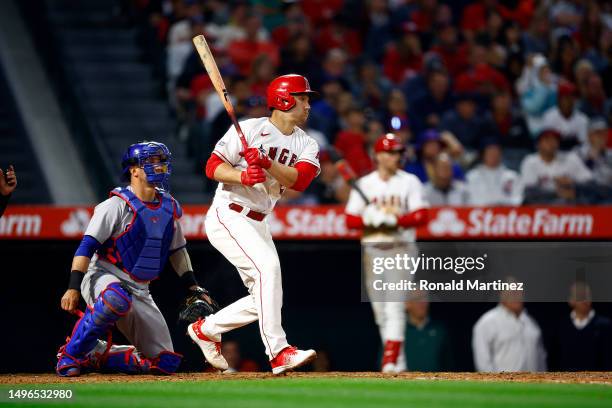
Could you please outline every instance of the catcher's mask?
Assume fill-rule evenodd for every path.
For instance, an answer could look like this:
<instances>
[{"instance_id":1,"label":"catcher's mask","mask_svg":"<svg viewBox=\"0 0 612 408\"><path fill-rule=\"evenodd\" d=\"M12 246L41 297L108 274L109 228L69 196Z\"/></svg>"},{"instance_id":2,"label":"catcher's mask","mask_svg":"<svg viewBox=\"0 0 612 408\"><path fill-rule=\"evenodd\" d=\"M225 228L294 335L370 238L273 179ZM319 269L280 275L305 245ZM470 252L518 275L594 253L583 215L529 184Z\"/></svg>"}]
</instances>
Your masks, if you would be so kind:
<instances>
[{"instance_id":1,"label":"catcher's mask","mask_svg":"<svg viewBox=\"0 0 612 408\"><path fill-rule=\"evenodd\" d=\"M122 180L129 181L129 168L132 166L140 166L144 171L148 182L158 187L168 190L168 182L172 171L171 160L171 153L165 144L157 142L150 142L144 141L129 146L122 159Z\"/></svg>"}]
</instances>

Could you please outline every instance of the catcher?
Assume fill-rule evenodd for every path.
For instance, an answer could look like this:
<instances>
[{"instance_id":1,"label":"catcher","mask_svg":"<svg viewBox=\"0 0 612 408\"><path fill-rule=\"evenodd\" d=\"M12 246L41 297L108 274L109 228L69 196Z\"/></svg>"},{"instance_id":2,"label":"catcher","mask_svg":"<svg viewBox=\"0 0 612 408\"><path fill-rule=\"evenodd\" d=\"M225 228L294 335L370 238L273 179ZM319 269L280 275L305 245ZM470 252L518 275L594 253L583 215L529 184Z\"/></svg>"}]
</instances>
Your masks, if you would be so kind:
<instances>
[{"instance_id":1,"label":"catcher","mask_svg":"<svg viewBox=\"0 0 612 408\"><path fill-rule=\"evenodd\" d=\"M199 286L195 278L179 220L182 214L181 205L166 191L171 169L171 153L164 144L155 142L141 142L130 146L122 159L122 179L129 182L129 186L115 188L108 199L97 206L79 247L73 259L69 287L61 299L61 308L81 316L66 343L59 350L56 371L59 376L78 376L85 370L130 373L172 374L178 369L182 356L174 352L168 326L149 292L149 282L158 278L168 260L191 293L181 317L193 320L216 311L218 307L205 290ZM132 345L113 345L110 333L115 324ZM84 313L77 310L81 294L88 305Z\"/></svg>"}]
</instances>

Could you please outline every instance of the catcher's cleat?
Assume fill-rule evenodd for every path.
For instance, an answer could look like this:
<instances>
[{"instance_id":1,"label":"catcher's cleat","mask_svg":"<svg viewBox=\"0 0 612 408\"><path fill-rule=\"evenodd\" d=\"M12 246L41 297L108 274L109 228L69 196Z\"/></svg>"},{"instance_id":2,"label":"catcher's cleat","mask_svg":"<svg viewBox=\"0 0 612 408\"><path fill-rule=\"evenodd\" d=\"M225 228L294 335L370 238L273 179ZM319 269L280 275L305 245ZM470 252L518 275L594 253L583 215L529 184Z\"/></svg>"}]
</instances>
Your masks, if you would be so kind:
<instances>
[{"instance_id":1,"label":"catcher's cleat","mask_svg":"<svg viewBox=\"0 0 612 408\"><path fill-rule=\"evenodd\" d=\"M194 343L199 346L206 360L215 368L222 370L227 370L229 366L227 362L221 353L221 342L215 342L205 335L202 331L202 325L205 320L199 320L194 323L190 324L187 329L187 333Z\"/></svg>"},{"instance_id":2,"label":"catcher's cleat","mask_svg":"<svg viewBox=\"0 0 612 408\"><path fill-rule=\"evenodd\" d=\"M68 377L73 377L81 375L81 365L79 359L76 358L70 355L65 351L66 345L63 345L58 352L57 356L58 358L58 362L56 366L56 372L59 376Z\"/></svg>"},{"instance_id":3,"label":"catcher's cleat","mask_svg":"<svg viewBox=\"0 0 612 408\"><path fill-rule=\"evenodd\" d=\"M300 350L292 346L288 346L281 351L270 363L272 367L273 374L278 375L290 371L307 364L316 358L316 352L313 350Z\"/></svg>"}]
</instances>

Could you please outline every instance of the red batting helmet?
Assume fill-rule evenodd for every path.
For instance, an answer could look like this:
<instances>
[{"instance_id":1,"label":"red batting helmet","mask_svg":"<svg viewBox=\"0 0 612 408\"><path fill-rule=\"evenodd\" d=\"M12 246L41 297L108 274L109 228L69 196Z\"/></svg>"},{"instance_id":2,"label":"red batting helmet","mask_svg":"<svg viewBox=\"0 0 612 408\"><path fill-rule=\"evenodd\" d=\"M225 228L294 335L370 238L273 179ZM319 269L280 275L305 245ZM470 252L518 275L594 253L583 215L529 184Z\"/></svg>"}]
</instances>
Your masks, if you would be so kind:
<instances>
[{"instance_id":1,"label":"red batting helmet","mask_svg":"<svg viewBox=\"0 0 612 408\"><path fill-rule=\"evenodd\" d=\"M292 94L319 94L316 92L311 90L308 80L303 76L295 74L290 74L276 77L270 84L267 89L267 104L269 108L278 109L285 112L295 106L296 102Z\"/></svg>"},{"instance_id":2,"label":"red batting helmet","mask_svg":"<svg viewBox=\"0 0 612 408\"><path fill-rule=\"evenodd\" d=\"M382 151L391 152L401 152L405 150L405 147L399 138L399 137L392 133L387 133L377 139L374 145L374 149L375 153L384 152Z\"/></svg>"}]
</instances>

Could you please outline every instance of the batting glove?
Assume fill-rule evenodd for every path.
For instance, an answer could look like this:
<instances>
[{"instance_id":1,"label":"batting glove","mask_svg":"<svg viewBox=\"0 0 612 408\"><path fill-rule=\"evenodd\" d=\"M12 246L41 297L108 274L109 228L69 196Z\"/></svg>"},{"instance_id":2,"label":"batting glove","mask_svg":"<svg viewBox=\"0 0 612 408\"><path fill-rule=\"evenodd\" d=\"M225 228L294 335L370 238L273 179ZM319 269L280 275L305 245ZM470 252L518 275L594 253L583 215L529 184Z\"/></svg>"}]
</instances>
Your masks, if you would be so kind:
<instances>
[{"instance_id":1,"label":"batting glove","mask_svg":"<svg viewBox=\"0 0 612 408\"><path fill-rule=\"evenodd\" d=\"M269 169L272 164L271 160L267 154L262 150L264 149L260 149L253 147L245 149L247 150L239 154L244 157L248 165L254 165L259 166L263 169Z\"/></svg>"},{"instance_id":2,"label":"batting glove","mask_svg":"<svg viewBox=\"0 0 612 408\"><path fill-rule=\"evenodd\" d=\"M398 221L398 217L394 214L389 213L385 213L383 224L388 227L393 228L397 227Z\"/></svg>"},{"instance_id":3,"label":"batting glove","mask_svg":"<svg viewBox=\"0 0 612 408\"><path fill-rule=\"evenodd\" d=\"M246 170L241 172L241 184L248 186L252 186L256 184L266 182L266 174L260 166L253 165L249 165Z\"/></svg>"},{"instance_id":4,"label":"batting glove","mask_svg":"<svg viewBox=\"0 0 612 408\"><path fill-rule=\"evenodd\" d=\"M380 227L384 223L386 214L378 208L377 204L369 204L365 209L362 216L363 222L365 226L376 228Z\"/></svg>"}]
</instances>

